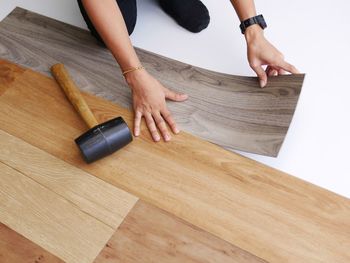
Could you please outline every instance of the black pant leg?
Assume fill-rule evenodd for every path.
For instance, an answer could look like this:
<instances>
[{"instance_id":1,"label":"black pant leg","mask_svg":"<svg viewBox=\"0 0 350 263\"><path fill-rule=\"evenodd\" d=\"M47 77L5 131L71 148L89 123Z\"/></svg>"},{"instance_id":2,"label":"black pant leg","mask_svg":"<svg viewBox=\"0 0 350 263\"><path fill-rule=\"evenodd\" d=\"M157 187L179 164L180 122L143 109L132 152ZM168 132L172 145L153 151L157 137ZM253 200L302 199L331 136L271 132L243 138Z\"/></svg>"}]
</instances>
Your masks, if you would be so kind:
<instances>
[{"instance_id":1,"label":"black pant leg","mask_svg":"<svg viewBox=\"0 0 350 263\"><path fill-rule=\"evenodd\" d=\"M209 12L205 5L199 0L158 0L159 3L162 9L168 14L180 25L193 33L197 33L208 27L210 21L210 17Z\"/></svg>"},{"instance_id":2,"label":"black pant leg","mask_svg":"<svg viewBox=\"0 0 350 263\"><path fill-rule=\"evenodd\" d=\"M124 19L128 32L129 35L131 35L135 27L136 23L137 15L137 11L136 0L116 0L117 3L120 9ZM90 19L83 5L81 0L77 0L82 15L91 33L96 39L102 43L103 43L103 41Z\"/></svg>"}]
</instances>

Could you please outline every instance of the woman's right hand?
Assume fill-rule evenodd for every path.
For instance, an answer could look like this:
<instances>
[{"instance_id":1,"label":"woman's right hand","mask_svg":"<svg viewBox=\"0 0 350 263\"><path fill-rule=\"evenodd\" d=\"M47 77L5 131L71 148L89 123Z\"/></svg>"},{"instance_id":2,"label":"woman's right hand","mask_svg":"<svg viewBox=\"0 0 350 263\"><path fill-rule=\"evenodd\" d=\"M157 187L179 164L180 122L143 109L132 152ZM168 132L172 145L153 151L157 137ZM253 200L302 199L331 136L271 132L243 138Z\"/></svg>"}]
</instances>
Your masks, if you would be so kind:
<instances>
[{"instance_id":1,"label":"woman's right hand","mask_svg":"<svg viewBox=\"0 0 350 263\"><path fill-rule=\"evenodd\" d=\"M160 138L157 127L166 141L170 140L171 137L166 124L167 123L175 134L179 132L176 124L166 106L165 99L170 99L176 101L183 101L187 99L187 95L183 94L178 94L166 88L150 75L149 75L145 69L130 72L125 75L126 80L132 90L133 96L133 106L135 114L134 129L135 136L140 135L140 127L142 115L144 117L154 140L159 142ZM139 65L140 62L130 40L123 16L115 0L104 1L82 0L83 4L90 18L99 34L117 61L121 68L127 68L132 65Z\"/></svg>"},{"instance_id":2,"label":"woman's right hand","mask_svg":"<svg viewBox=\"0 0 350 263\"><path fill-rule=\"evenodd\" d=\"M153 77L144 69L132 71L126 74L125 78L132 91L134 115L134 135L139 137L140 131L141 120L143 116L154 141L160 141L160 136L157 127L165 141L169 141L171 137L166 124L167 123L175 135L180 132L166 105L166 99L180 102L185 100L189 97L185 94L176 93L166 88L157 80Z\"/></svg>"}]
</instances>

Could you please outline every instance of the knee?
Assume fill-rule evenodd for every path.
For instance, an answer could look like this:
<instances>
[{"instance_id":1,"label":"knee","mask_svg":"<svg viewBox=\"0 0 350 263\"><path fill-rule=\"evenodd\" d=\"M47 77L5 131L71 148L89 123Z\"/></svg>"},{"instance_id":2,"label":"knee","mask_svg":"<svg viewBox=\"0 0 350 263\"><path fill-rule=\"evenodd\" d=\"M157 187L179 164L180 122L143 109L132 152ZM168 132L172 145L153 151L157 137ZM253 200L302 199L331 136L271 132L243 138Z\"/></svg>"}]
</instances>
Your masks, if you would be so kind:
<instances>
[{"instance_id":1,"label":"knee","mask_svg":"<svg viewBox=\"0 0 350 263\"><path fill-rule=\"evenodd\" d=\"M196 7L191 9L190 14L191 12L191 16L187 19L185 23L187 24L188 30L194 33L197 33L207 28L210 22L210 17L209 12L205 5L203 3L199 3Z\"/></svg>"},{"instance_id":2,"label":"knee","mask_svg":"<svg viewBox=\"0 0 350 263\"><path fill-rule=\"evenodd\" d=\"M158 0L162 9L176 20L178 24L179 24L188 30L194 33L197 33L208 27L210 20L209 12L205 5L199 0Z\"/></svg>"}]
</instances>

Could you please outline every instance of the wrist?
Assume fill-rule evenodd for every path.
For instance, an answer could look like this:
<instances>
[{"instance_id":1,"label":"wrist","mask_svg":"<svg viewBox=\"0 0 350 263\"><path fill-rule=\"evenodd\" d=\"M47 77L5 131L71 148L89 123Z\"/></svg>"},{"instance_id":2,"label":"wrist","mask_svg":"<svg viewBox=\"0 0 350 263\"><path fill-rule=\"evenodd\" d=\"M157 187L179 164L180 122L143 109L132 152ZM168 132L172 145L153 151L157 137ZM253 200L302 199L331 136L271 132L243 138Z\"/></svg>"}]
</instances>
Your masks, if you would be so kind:
<instances>
[{"instance_id":1,"label":"wrist","mask_svg":"<svg viewBox=\"0 0 350 263\"><path fill-rule=\"evenodd\" d=\"M136 83L142 81L142 79L146 76L144 75L148 73L146 71L143 67L142 69L136 70L129 72L128 73L124 75L124 77L127 83L132 90L136 85Z\"/></svg>"},{"instance_id":2,"label":"wrist","mask_svg":"<svg viewBox=\"0 0 350 263\"><path fill-rule=\"evenodd\" d=\"M116 61L119 65L120 69L122 73L129 69L135 68L141 66L141 63L135 52L131 52L131 55L129 51L121 56L119 55L123 52L114 52L113 50L111 51Z\"/></svg>"},{"instance_id":3,"label":"wrist","mask_svg":"<svg viewBox=\"0 0 350 263\"><path fill-rule=\"evenodd\" d=\"M260 25L256 24L255 25L249 26L246 30L244 34L246 41L249 44L251 42L264 37L264 31L261 27Z\"/></svg>"}]
</instances>

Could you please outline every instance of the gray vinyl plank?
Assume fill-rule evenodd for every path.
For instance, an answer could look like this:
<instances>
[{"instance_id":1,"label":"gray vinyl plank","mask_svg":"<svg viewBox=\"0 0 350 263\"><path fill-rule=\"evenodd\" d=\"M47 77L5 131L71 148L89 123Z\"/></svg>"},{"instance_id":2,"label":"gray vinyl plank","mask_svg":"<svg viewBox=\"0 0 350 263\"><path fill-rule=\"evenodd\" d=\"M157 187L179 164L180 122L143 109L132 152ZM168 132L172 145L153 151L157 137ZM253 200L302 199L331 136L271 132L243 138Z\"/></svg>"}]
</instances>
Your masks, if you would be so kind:
<instances>
[{"instance_id":1,"label":"gray vinyl plank","mask_svg":"<svg viewBox=\"0 0 350 263\"><path fill-rule=\"evenodd\" d=\"M280 76L269 78L268 85L265 89L259 88L257 78L230 75L212 71L190 65L137 48L136 49L142 63L148 71L167 87L173 90L189 94L189 99L183 103L169 102L168 106L181 128L186 131L230 150L238 150L270 156L277 156L286 135L294 113L301 90L304 78L304 74ZM41 72L50 76L49 68L53 64L59 62L64 63L69 69L74 79L81 89L114 102L124 107L131 108L131 94L116 62L108 50L97 43L88 31L52 19L17 7L0 24L0 57Z\"/></svg>"}]
</instances>

